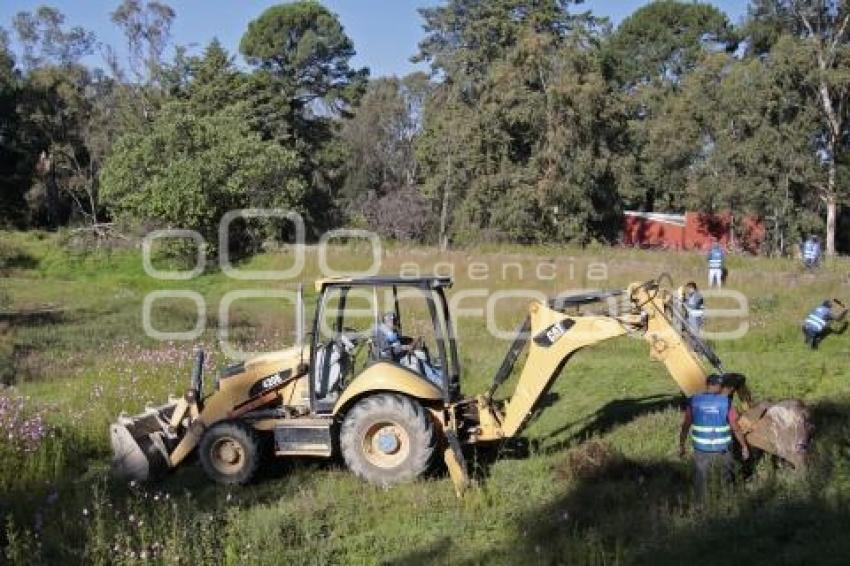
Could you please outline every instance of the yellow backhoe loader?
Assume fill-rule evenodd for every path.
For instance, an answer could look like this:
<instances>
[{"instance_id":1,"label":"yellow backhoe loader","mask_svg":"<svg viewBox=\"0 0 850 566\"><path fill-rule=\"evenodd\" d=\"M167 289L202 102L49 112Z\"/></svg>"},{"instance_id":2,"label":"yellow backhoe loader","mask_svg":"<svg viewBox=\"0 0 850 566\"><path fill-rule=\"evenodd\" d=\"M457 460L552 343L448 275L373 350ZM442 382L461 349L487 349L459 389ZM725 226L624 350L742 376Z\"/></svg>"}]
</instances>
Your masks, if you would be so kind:
<instances>
[{"instance_id":1,"label":"yellow backhoe loader","mask_svg":"<svg viewBox=\"0 0 850 566\"><path fill-rule=\"evenodd\" d=\"M183 396L133 417L122 416L110 428L116 472L138 480L153 479L180 465L195 449L206 473L216 482L249 483L259 466L266 446L278 456L334 457L339 454L354 473L369 482L385 486L417 478L442 459L460 495L468 481L463 446L493 443L518 435L573 352L618 336L632 336L647 342L651 358L661 362L686 396L703 390L708 373L725 371L714 352L688 329L676 294L654 280L630 285L627 289L566 296L532 303L488 391L476 396L462 396L457 346L446 295L451 279L437 276L416 278L394 277L336 278L316 281L317 304L309 339L294 347L228 366L220 372L214 392L203 397L203 352L197 353L191 383ZM755 446L799 466L803 464L810 430L805 406L786 402L778 419L775 407L762 404L745 413L745 427ZM496 398L497 389L514 373L514 366L527 349L514 393L504 401ZM394 344L388 349L382 304L399 326L392 329ZM405 338L400 322L414 326L427 337ZM750 401L745 383L739 378L738 394L747 409ZM304 327L303 293L299 293L299 327ZM421 317L402 317L402 304Z\"/></svg>"}]
</instances>

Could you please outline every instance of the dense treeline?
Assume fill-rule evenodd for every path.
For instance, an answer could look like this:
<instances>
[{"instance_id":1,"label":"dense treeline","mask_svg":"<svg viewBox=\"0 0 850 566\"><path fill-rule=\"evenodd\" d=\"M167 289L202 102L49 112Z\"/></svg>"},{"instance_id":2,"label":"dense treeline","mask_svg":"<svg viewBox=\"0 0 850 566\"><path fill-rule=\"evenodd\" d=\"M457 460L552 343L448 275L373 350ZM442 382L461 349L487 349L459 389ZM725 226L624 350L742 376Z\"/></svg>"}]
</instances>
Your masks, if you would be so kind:
<instances>
[{"instance_id":1,"label":"dense treeline","mask_svg":"<svg viewBox=\"0 0 850 566\"><path fill-rule=\"evenodd\" d=\"M333 226L364 226L391 237L442 243L499 239L520 242L616 242L623 209L726 211L761 216L768 233L765 252L788 253L806 232L823 233L829 250L850 248L841 228L848 180L850 108L850 14L843 1L752 0L746 21L736 26L713 5L662 0L651 3L629 16L616 28L568 0L451 0L421 11L425 34L413 59L429 64L431 73L369 79L368 70L351 66L355 47L336 16L314 1L295 2L270 8L249 24L238 48L244 64L215 40L196 54L171 43L170 30L177 13L163 2L124 0L110 16L127 39L122 56L49 6L18 14L0 37L0 223L17 228L83 226L102 234L104 226L196 228L215 243L218 219L228 210L245 207L282 207L302 213L313 236ZM251 250L282 226L262 222L242 228L240 243ZM87 64L99 54L102 66Z\"/></svg>"}]
</instances>

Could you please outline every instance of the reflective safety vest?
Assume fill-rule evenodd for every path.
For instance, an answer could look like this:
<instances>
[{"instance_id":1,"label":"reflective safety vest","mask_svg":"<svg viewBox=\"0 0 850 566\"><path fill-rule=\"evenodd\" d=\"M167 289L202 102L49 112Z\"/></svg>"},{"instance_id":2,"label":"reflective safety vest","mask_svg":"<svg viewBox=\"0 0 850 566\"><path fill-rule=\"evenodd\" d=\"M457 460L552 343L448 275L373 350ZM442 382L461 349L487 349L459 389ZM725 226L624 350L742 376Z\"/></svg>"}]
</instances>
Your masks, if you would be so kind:
<instances>
[{"instance_id":1,"label":"reflective safety vest","mask_svg":"<svg viewBox=\"0 0 850 566\"><path fill-rule=\"evenodd\" d=\"M804 259L812 261L813 260L817 260L819 256L819 248L818 244L811 240L805 242L803 250L803 255Z\"/></svg>"},{"instance_id":2,"label":"reflective safety vest","mask_svg":"<svg viewBox=\"0 0 850 566\"><path fill-rule=\"evenodd\" d=\"M708 264L709 268L714 269L719 269L723 267L723 263L724 259L722 250L718 248L712 248L709 253L708 258Z\"/></svg>"},{"instance_id":3,"label":"reflective safety vest","mask_svg":"<svg viewBox=\"0 0 850 566\"><path fill-rule=\"evenodd\" d=\"M728 421L728 415L730 407L730 401L728 396L721 394L704 393L693 396L690 403L692 414L691 436L694 449L701 452L722 452L728 450L732 443L732 434L731 427Z\"/></svg>"},{"instance_id":4,"label":"reflective safety vest","mask_svg":"<svg viewBox=\"0 0 850 566\"><path fill-rule=\"evenodd\" d=\"M828 323L830 316L830 309L822 305L820 305L813 310L807 317L804 322L805 326L819 333L825 329Z\"/></svg>"},{"instance_id":5,"label":"reflective safety vest","mask_svg":"<svg viewBox=\"0 0 850 566\"><path fill-rule=\"evenodd\" d=\"M686 298L685 305L690 316L701 317L705 314L703 309L704 301L702 296L699 292L695 292Z\"/></svg>"}]
</instances>

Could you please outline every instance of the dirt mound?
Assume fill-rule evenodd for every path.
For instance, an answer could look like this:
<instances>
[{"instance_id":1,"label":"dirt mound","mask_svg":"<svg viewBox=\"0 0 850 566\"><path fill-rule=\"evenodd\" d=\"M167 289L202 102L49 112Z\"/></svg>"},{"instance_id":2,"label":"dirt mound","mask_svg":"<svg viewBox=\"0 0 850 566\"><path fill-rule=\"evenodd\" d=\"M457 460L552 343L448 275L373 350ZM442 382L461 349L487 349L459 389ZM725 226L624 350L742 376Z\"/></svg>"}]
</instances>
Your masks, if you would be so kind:
<instances>
[{"instance_id":1,"label":"dirt mound","mask_svg":"<svg viewBox=\"0 0 850 566\"><path fill-rule=\"evenodd\" d=\"M605 481L640 477L643 473L641 466L637 463L628 459L624 455L608 444L600 441L589 441L569 451L564 461L555 465L555 474L562 479L576 479L586 481Z\"/></svg>"}]
</instances>

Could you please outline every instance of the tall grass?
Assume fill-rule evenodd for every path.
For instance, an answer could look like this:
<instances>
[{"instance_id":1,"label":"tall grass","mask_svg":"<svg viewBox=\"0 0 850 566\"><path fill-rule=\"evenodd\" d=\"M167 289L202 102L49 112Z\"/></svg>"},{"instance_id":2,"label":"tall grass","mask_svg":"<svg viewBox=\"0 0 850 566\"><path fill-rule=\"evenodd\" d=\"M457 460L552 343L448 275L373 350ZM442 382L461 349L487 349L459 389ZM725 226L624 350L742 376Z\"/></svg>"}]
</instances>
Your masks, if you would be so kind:
<instances>
[{"instance_id":1,"label":"tall grass","mask_svg":"<svg viewBox=\"0 0 850 566\"><path fill-rule=\"evenodd\" d=\"M732 494L717 493L702 510L691 504L689 464L676 455L680 400L675 386L639 340L621 339L578 353L565 368L545 404L518 441L468 455L478 484L461 501L455 498L449 480L440 476L385 491L359 482L337 462L277 461L266 466L256 484L236 490L210 484L191 460L156 486L129 485L110 479L107 425L121 411L133 412L183 390L189 376L192 343L156 343L141 332L141 303L148 290L182 287L200 292L207 299L209 328L201 338L213 355L210 370L226 361L216 347L217 303L226 292L242 288L294 288L295 282L240 282L212 268L188 283L148 279L135 249L71 251L52 235L2 233L4 283L14 312L49 305L57 314L43 319L10 319L0 363L9 363L13 385L0 395L26 398L26 414L41 414L52 432L28 451L0 438L0 554L8 563L242 563L533 564L715 563L719 547L732 559L755 563L841 563L849 550L843 531L850 515L850 395L847 336L833 336L815 353L805 350L798 325L804 314L822 298L846 296L850 265L834 260L816 275L806 274L791 260L737 257L730 259L730 286L748 297L750 330L743 339L715 343L728 368L746 373L757 396L767 398L801 397L812 406L818 430L814 461L807 475L794 474L763 459ZM383 273L398 273L416 262L422 271L452 271L456 292L481 286L491 292L526 287L550 294L569 289L617 287L668 272L676 282L704 279L704 259L696 255L613 249L593 250L487 246L441 253L436 249L388 245L382 255ZM464 393L482 392L499 365L508 342L494 339L477 318L458 318ZM293 311L248 299L232 306L240 343L267 351L292 343ZM365 269L372 258L362 245L331 249L328 260L339 271ZM155 312L158 327L177 329L193 325L193 306L175 304ZM496 323L505 330L521 321L528 298L500 302ZM241 269L281 269L292 264L291 254L265 254L238 264ZM311 306L315 300L310 280L319 276L317 253L309 250L303 279ZM606 279L600 282L592 269L604 263ZM462 308L485 305L487 299L470 299ZM477 280L484 265L487 279Z\"/></svg>"}]
</instances>

